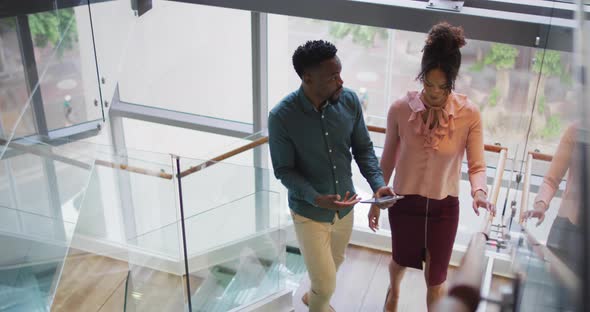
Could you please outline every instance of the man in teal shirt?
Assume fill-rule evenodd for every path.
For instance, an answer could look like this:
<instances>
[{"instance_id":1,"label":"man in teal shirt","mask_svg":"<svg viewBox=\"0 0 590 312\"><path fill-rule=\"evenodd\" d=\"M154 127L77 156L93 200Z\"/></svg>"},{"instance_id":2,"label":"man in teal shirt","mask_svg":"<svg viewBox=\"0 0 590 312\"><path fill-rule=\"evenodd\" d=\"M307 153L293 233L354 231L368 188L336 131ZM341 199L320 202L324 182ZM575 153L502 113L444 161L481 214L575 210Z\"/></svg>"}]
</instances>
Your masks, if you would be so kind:
<instances>
[{"instance_id":1,"label":"man in teal shirt","mask_svg":"<svg viewBox=\"0 0 590 312\"><path fill-rule=\"evenodd\" d=\"M296 49L292 59L294 67L302 82L298 90L286 96L269 114L269 143L275 175L286 186L297 237L308 271L311 282L311 288L302 299L305 304L309 305L310 311L330 311L329 301L335 289L336 275L339 265L343 262L345 249L350 239L354 219L352 211L354 205L359 202L352 181L351 161L353 157L377 197L394 194L385 184L362 113L362 107L356 94L352 91L343 87L343 82L340 75L342 67L335 46L325 41L309 41Z\"/></svg>"}]
</instances>

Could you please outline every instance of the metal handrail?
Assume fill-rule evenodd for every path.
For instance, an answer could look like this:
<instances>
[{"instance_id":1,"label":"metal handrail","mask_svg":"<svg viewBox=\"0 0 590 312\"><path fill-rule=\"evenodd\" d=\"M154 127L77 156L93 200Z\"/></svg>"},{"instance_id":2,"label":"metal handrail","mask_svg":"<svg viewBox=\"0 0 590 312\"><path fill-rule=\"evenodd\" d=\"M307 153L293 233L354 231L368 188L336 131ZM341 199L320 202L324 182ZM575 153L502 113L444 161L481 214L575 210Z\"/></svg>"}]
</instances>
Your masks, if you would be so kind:
<instances>
[{"instance_id":1,"label":"metal handrail","mask_svg":"<svg viewBox=\"0 0 590 312\"><path fill-rule=\"evenodd\" d=\"M69 165L87 170L92 168L91 164L57 154L50 150L41 148L38 144L32 145L28 145L12 142L8 143L5 139L0 139L0 145L8 145L12 148L41 157L50 159L64 163ZM111 162L97 159L93 161L96 165L101 166L124 170L140 174L158 177L170 180L173 178L173 175L168 173L155 171L147 169L121 164Z\"/></svg>"},{"instance_id":2,"label":"metal handrail","mask_svg":"<svg viewBox=\"0 0 590 312\"><path fill-rule=\"evenodd\" d=\"M551 162L553 158L553 155L547 154L542 153L533 151L529 151L528 154L531 155L532 155L533 159L537 160L541 160L549 162Z\"/></svg>"},{"instance_id":3,"label":"metal handrail","mask_svg":"<svg viewBox=\"0 0 590 312\"><path fill-rule=\"evenodd\" d=\"M219 162L254 148L268 142L268 136L263 137L258 139L250 143L230 151L202 163L196 166L194 166L180 173L180 177L182 178L206 168L211 166Z\"/></svg>"},{"instance_id":4,"label":"metal handrail","mask_svg":"<svg viewBox=\"0 0 590 312\"><path fill-rule=\"evenodd\" d=\"M264 136L256 140L243 146L242 146L211 159L204 162L198 165L181 172L181 178L209 167L219 162L259 146L263 144L268 143L268 136ZM506 152L507 148L502 146L492 145L485 144L484 147L486 151L498 153ZM367 128L370 132L385 133L386 129L383 127L368 125Z\"/></svg>"},{"instance_id":5,"label":"metal handrail","mask_svg":"<svg viewBox=\"0 0 590 312\"><path fill-rule=\"evenodd\" d=\"M500 153L502 149L503 150L507 150L507 147L505 147L497 145L484 144L484 150L490 152ZM371 132L386 134L386 128L377 126L367 125L367 129Z\"/></svg>"},{"instance_id":6,"label":"metal handrail","mask_svg":"<svg viewBox=\"0 0 590 312\"><path fill-rule=\"evenodd\" d=\"M119 169L139 174L157 177L169 180L173 178L172 174L164 172L160 172L143 168L131 166L124 164L115 163L97 159L94 164L101 166L117 169Z\"/></svg>"}]
</instances>

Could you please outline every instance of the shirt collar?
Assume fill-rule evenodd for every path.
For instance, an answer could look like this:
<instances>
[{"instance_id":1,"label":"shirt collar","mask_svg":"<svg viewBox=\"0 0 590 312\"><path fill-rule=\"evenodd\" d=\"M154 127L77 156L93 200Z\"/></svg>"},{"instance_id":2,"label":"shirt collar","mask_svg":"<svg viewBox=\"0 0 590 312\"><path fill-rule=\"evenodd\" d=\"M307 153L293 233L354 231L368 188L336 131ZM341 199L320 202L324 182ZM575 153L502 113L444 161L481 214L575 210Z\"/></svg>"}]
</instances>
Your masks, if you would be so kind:
<instances>
[{"instance_id":1,"label":"shirt collar","mask_svg":"<svg viewBox=\"0 0 590 312\"><path fill-rule=\"evenodd\" d=\"M298 95L300 106L304 113L305 113L313 111L319 112L318 111L315 107L309 100L305 94L302 86L301 86L298 91ZM321 109L323 109L329 105L329 101L325 101L323 105L322 104Z\"/></svg>"}]
</instances>

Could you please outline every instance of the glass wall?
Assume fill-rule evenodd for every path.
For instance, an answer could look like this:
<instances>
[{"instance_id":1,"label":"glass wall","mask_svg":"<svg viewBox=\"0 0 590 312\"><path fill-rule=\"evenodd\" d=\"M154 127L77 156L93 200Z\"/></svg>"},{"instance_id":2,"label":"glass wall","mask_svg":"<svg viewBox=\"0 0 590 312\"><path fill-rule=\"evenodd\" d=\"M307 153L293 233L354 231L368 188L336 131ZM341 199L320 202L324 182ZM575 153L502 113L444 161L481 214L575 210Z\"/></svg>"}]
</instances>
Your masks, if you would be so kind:
<instances>
[{"instance_id":1,"label":"glass wall","mask_svg":"<svg viewBox=\"0 0 590 312\"><path fill-rule=\"evenodd\" d=\"M505 183L515 178L523 159L524 150L537 150L550 154L554 152L561 133L572 120L575 103L574 85L572 79L573 54L569 51L557 51L474 39L470 38L470 29L465 29L467 44L462 50L462 63L455 91L466 95L481 112L485 145L499 144L507 148L508 162ZM387 112L392 102L404 96L409 91L423 89L416 77L420 68L422 50L426 37L424 33L278 15L269 14L269 89L269 109L273 108L285 95L299 88L300 80L291 65L290 58L295 48L308 40L323 39L335 43L343 65L342 76L345 86L355 91L363 104L366 124L385 128ZM461 209L460 231L465 228L467 237L477 229L470 227L477 219L470 208ZM485 157L489 167L487 175L490 181L494 178L498 157L498 153L486 152ZM358 192L363 198L372 196L370 189L357 170L355 176ZM469 183L465 176L461 184L461 202L463 207L470 207ZM358 205L356 210L357 218L356 227L366 227L367 205ZM372 132L377 154L381 154L385 135ZM498 205L503 210L506 193L514 197L514 191L503 187ZM535 173L540 174L547 170L548 165L539 164L534 166ZM546 27L541 32L548 33L550 17L546 17ZM384 228L388 228L386 217L382 216ZM509 177L511 170L517 171Z\"/></svg>"},{"instance_id":2,"label":"glass wall","mask_svg":"<svg viewBox=\"0 0 590 312\"><path fill-rule=\"evenodd\" d=\"M301 82L292 67L291 56L296 47L308 40L325 39L337 45L342 63L344 85L359 95L367 125L386 128L386 116L392 103L412 90L421 91L421 83L417 79L426 34L425 27L385 28L278 14L267 14L268 51L258 51L252 39L252 11L156 0L152 2L153 8L139 17L127 0L91 3L70 8L56 2L49 11L0 19L0 137L22 139L22 143L37 145L41 142L22 137L75 126L102 118L114 98L137 109L159 109L162 114L177 113L248 126L256 124L255 110L271 110L284 96L298 88ZM505 228L502 239L519 237L521 220L526 235L542 245L574 274L579 273L579 239L581 178L576 179L581 124L578 103L581 86L577 76L576 52L554 43L573 26L561 3L544 0L536 20L540 44L512 44L519 30L515 27L490 40L481 40L481 30L465 27L467 44L462 50L462 64L455 91L465 95L481 113L483 141L487 146L485 175L489 190L498 187L496 228ZM105 166L93 172L86 214L80 223L81 191L88 172L48 160L35 154L15 155L16 150L2 145L0 173L0 204L8 222L2 222L3 229L39 236L49 233L55 223L30 222L26 219L59 217L60 233L71 238L77 220L76 233L159 254L179 261L182 255L180 238L181 224L174 182L129 175L125 177ZM244 241L241 257L217 263L200 258L190 259L190 277L197 283L191 294L182 296L182 270L174 271L175 309L191 297L203 307L212 304L203 297L228 294L229 301L216 303L235 308L243 297L258 298L264 289L276 288L277 279L264 273L280 269L282 247L269 232L284 223L288 210L285 190L273 176L266 146L260 146L187 179L189 236L197 237L188 252L195 257L215 246L239 242L241 234L258 238ZM201 166L206 160L252 141L258 134L236 138L213 132L197 131L123 116L119 136L125 140L125 164L155 172L172 173L176 168L168 154L188 156L181 169L188 170ZM461 166L459 223L454 249L461 252L484 219L472 211L468 166L465 157ZM145 268L157 266L147 259L129 251L123 260L130 262L131 290L127 301L144 310L145 302L136 298L142 294L154 297L158 284L146 278ZM489 248L492 254L503 259L516 255L515 262L531 259L536 251L523 244L507 248ZM268 103L253 103L254 76L268 74L268 83L260 88L267 91ZM133 217L135 235L127 236L122 211L130 202L144 210ZM372 192L356 166L352 166L355 188L362 198L372 197ZM368 205L355 206L355 231L366 233ZM251 66L257 51L267 55L267 74ZM504 173L493 187L502 157L492 146L501 145L507 154ZM427 168L421 180L440 184L440 168ZM386 142L384 133L370 132L379 158ZM378 235L392 235L386 211L382 211ZM98 159L110 162L120 161L107 146ZM63 154L92 163L85 154L66 148ZM222 232L217 241L202 238L215 229ZM530 267L529 276L541 276L542 265ZM229 276L246 286L235 292ZM556 285L552 279L539 278L538 285ZM133 186L123 191L121 181ZM534 218L528 222L521 218L528 214ZM535 295L544 293L533 286ZM526 292L523 303L532 297ZM429 202L419 209L429 210ZM260 204L272 209L260 210Z\"/></svg>"},{"instance_id":3,"label":"glass wall","mask_svg":"<svg viewBox=\"0 0 590 312\"><path fill-rule=\"evenodd\" d=\"M91 5L100 73L110 83L104 91L112 95L116 83L119 88L121 101L197 115L201 115L251 124L253 120L252 113L252 72L250 12L175 2L157 0L152 2L153 8L141 17L134 16L128 1L110 1Z\"/></svg>"},{"instance_id":4,"label":"glass wall","mask_svg":"<svg viewBox=\"0 0 590 312\"><path fill-rule=\"evenodd\" d=\"M51 130L67 127L84 122L103 118L100 104L99 83L96 74L96 64L94 58L92 35L90 29L82 27L90 20L87 5L75 8L61 8L49 12L43 12L29 15L28 20L34 45L35 58L40 77L39 89L43 99L43 106L47 120L47 127Z\"/></svg>"},{"instance_id":5,"label":"glass wall","mask_svg":"<svg viewBox=\"0 0 590 312\"><path fill-rule=\"evenodd\" d=\"M577 39L584 38L585 46L582 50L581 42L571 42L573 50L559 51L544 49L535 50L533 69L539 75L538 89L528 92L537 101L533 103L531 129L527 136L527 148L523 154L523 170L525 177L521 196L522 224L525 239L520 242L514 258L514 264L518 272L524 272L528 278L523 278L519 306L521 311L582 311L588 309L582 302L584 287L584 270L587 239L583 237L584 229L588 225L584 218L587 214L583 209L584 180L589 178L583 169L587 161L583 156L587 119L583 117L588 103L583 100L583 93L587 87L577 74L585 61L583 56L588 43L585 39L589 36L580 29L573 29ZM548 32L550 42L560 40L559 36L551 28ZM582 12L575 12L574 19ZM584 16L587 25L587 12Z\"/></svg>"},{"instance_id":6,"label":"glass wall","mask_svg":"<svg viewBox=\"0 0 590 312\"><path fill-rule=\"evenodd\" d=\"M2 128L0 135L7 139L33 135L53 136L55 131L103 119L99 82L96 73L96 59L94 53L94 42L90 28L82 27L89 24L88 6L66 7L61 1L52 1L39 8L27 8L28 11L12 17L3 17L0 23L0 80L1 99L0 107Z\"/></svg>"},{"instance_id":7,"label":"glass wall","mask_svg":"<svg viewBox=\"0 0 590 312\"><path fill-rule=\"evenodd\" d=\"M535 204L535 198L543 186L543 177L550 172L551 162L536 159L527 163L530 152L553 155L560 151L559 141L576 120L575 54L568 48L551 43L567 23L560 5L543 3L543 12L536 20L540 44L515 44L517 27L494 40L483 40L471 33L482 34L473 28L465 28L467 44L462 50L462 64L455 91L468 97L472 105L480 111L484 143L491 147L483 154L486 161L485 176L490 194L495 187L499 197L494 198L499 213L493 223L497 226L517 230L518 212L510 222L513 209L528 210ZM251 67L252 47L249 11L156 1L153 9L141 17L121 16L125 37L114 42L123 47L116 62L108 56L109 34L105 25L99 55L104 54L105 64L120 64L103 72L116 76L122 101L152 107L252 124L252 74L259 70ZM413 90L421 91L422 85L416 80L426 35L422 26L409 30L393 29L268 13L268 111L285 96L301 84L291 65L291 56L296 47L310 39L326 39L336 44L343 67L344 84L359 95L368 125L386 127L386 115L392 102ZM173 127L149 124L142 121L124 120L126 142L164 151L171 148L170 139L163 143L147 138L162 134L169 138L187 138L191 136ZM465 158L461 167L459 224L456 239L456 250L463 249L484 218L473 213L467 162ZM551 208L543 225L530 229L541 242L546 242L558 213ZM209 155L209 149L215 150L222 139L213 135L202 140L208 148L179 148L194 155ZM356 230L366 231L368 206L358 205L355 210ZM353 172L358 193L363 197L373 196L356 167ZM501 156L492 146L501 144L506 154L505 171L494 187L494 178L498 173ZM385 136L380 133L371 133L379 157L382 152ZM118 3L94 4L98 19L105 18L107 7ZM438 181L438 168L432 168L424 172L424 181ZM391 235L385 212L381 221L384 235ZM564 192L558 190L552 205L561 205L559 197ZM497 255L508 256L508 251L495 248ZM232 33L230 44L224 39L226 33ZM192 36L200 40L178 40ZM530 194L522 194L525 183ZM557 184L562 189L565 185L560 178ZM529 198L528 205L523 207L525 197ZM234 53L239 48L246 53Z\"/></svg>"},{"instance_id":8,"label":"glass wall","mask_svg":"<svg viewBox=\"0 0 590 312\"><path fill-rule=\"evenodd\" d=\"M0 110L2 113L1 124L2 137L7 136L14 131L18 137L32 134L36 131L32 111L26 109L28 94L27 84L25 80L25 72L19 47L19 41L16 26L16 17L0 18L0 102ZM23 122L18 122L21 118Z\"/></svg>"}]
</instances>

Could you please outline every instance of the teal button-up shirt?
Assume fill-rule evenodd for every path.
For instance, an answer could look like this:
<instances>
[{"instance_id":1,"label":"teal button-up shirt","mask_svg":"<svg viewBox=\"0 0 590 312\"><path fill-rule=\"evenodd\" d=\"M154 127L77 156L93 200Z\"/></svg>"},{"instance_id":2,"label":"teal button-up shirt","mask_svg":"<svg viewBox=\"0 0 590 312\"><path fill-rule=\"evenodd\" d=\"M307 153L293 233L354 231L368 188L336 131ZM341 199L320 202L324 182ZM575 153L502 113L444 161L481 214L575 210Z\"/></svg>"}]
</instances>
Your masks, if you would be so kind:
<instances>
[{"instance_id":1,"label":"teal button-up shirt","mask_svg":"<svg viewBox=\"0 0 590 312\"><path fill-rule=\"evenodd\" d=\"M306 97L302 88L286 96L270 113L268 121L270 151L275 175L288 189L289 206L295 213L320 222L332 222L337 212L340 219L349 213L352 207L337 211L316 206L314 202L317 195L340 194L343 199L346 192L356 193L352 181L351 161L354 156L362 174L367 180L374 192L385 184L363 116L361 105L357 96L353 91L345 88L340 96L339 102L335 104L326 104L319 112Z\"/></svg>"}]
</instances>

